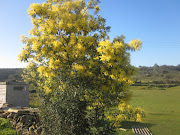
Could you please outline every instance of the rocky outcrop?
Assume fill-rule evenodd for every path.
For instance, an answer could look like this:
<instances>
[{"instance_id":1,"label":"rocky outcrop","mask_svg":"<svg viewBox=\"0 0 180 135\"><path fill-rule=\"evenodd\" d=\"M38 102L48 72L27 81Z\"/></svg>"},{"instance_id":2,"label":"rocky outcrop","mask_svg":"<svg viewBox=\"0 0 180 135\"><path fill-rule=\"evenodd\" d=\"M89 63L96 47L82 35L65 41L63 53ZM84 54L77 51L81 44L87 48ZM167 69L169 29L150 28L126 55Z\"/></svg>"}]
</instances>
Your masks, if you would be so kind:
<instances>
[{"instance_id":1,"label":"rocky outcrop","mask_svg":"<svg viewBox=\"0 0 180 135\"><path fill-rule=\"evenodd\" d=\"M37 109L29 108L18 108L20 109L14 108L8 108L4 109L1 109L0 112L0 117L4 118L9 120L13 129L15 129L18 134L23 135L43 135L42 128L39 117Z\"/></svg>"}]
</instances>

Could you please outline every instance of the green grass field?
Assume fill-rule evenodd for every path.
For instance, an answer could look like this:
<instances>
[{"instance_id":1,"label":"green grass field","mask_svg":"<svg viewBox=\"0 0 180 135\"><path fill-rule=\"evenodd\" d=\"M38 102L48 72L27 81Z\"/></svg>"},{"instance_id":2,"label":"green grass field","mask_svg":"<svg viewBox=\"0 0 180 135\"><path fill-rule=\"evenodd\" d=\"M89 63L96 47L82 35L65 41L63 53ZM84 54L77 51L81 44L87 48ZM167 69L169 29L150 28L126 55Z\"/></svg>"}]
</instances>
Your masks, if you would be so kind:
<instances>
[{"instance_id":1,"label":"green grass field","mask_svg":"<svg viewBox=\"0 0 180 135\"><path fill-rule=\"evenodd\" d=\"M132 135L133 133L131 127L132 125L136 125L136 124L140 125L147 126L153 134L154 135L180 135L180 86L168 88L149 87L147 86L132 86L129 88L133 91L133 95L131 101L130 99L130 103L134 109L135 108L140 107L144 109L148 114L141 123L131 122L122 122L122 127L126 129L127 129L127 132L118 130L117 131L116 135ZM31 99L32 97L31 101L30 105L36 107L38 106L37 101L39 100L36 96L36 94L32 94ZM36 100L32 100L32 99L36 98Z\"/></svg>"},{"instance_id":2,"label":"green grass field","mask_svg":"<svg viewBox=\"0 0 180 135\"><path fill-rule=\"evenodd\" d=\"M0 135L16 135L16 134L15 130L12 129L8 120L0 118Z\"/></svg>"},{"instance_id":3,"label":"green grass field","mask_svg":"<svg viewBox=\"0 0 180 135\"><path fill-rule=\"evenodd\" d=\"M140 107L144 109L148 114L144 120L141 124L146 126L150 129L153 134L154 135L180 135L180 86L168 88L164 88L163 90L160 88L150 88L142 86L133 86L132 85L131 90L133 90L133 96L130 102L130 104L134 107ZM133 134L132 130L131 129L131 125L135 124L137 123L129 122L124 122L124 127L128 129L127 133L122 131L118 133L121 134Z\"/></svg>"}]
</instances>

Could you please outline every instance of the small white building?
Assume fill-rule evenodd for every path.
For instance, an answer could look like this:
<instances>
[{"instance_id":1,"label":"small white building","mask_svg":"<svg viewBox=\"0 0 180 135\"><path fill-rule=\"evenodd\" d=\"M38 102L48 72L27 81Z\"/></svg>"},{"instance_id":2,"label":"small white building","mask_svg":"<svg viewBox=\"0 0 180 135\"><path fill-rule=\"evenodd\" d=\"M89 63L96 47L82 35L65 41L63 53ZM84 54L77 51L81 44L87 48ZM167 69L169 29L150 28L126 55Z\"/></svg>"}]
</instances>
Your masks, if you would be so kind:
<instances>
[{"instance_id":1,"label":"small white building","mask_svg":"<svg viewBox=\"0 0 180 135\"><path fill-rule=\"evenodd\" d=\"M1 108L3 104L6 103L10 104L14 106L28 107L29 105L29 88L27 84L22 82L0 82L0 106Z\"/></svg>"}]
</instances>

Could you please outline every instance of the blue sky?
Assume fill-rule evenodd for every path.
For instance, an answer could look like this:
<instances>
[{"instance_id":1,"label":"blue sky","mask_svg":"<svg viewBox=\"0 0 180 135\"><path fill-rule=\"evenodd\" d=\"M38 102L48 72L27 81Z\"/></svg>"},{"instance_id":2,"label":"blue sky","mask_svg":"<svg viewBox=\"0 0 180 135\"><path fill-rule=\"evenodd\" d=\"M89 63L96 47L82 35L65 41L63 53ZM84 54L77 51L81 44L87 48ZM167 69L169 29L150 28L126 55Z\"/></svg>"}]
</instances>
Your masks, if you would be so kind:
<instances>
[{"instance_id":1,"label":"blue sky","mask_svg":"<svg viewBox=\"0 0 180 135\"><path fill-rule=\"evenodd\" d=\"M136 38L141 40L143 43L141 50L136 52L131 53L131 61L132 65L137 66L152 66L156 63L159 65L176 65L180 64L180 1L178 0L102 0L100 5L101 9L101 15L107 20L107 25L111 26L111 31L109 34L111 41L115 37L123 34L126 38L126 42ZM24 45L20 41L20 35L28 35L28 32L32 27L30 19L27 14L27 9L31 3L40 3L46 0L7 0L5 1L1 1L0 6L0 64L0 68L14 68L25 67L27 64L21 63L17 60L17 56L20 52Z\"/></svg>"}]
</instances>

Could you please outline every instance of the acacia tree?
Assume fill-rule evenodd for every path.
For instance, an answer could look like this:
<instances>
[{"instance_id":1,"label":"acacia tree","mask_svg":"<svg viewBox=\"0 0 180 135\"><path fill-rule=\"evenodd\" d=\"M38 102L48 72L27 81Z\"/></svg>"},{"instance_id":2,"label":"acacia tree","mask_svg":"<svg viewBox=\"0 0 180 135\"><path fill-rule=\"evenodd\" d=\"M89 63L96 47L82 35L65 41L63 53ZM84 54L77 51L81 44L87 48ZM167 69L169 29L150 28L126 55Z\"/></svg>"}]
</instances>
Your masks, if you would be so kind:
<instances>
[{"instance_id":1,"label":"acacia tree","mask_svg":"<svg viewBox=\"0 0 180 135\"><path fill-rule=\"evenodd\" d=\"M29 63L24 76L25 80L29 82L33 82L38 89L45 92L45 95L51 95L48 97L52 98L57 90L62 91L67 82L77 89L81 91L80 101L87 101L87 110L92 113L93 117L97 120L101 118L98 116L104 116L104 109L109 107L116 106L120 103L125 102L129 99L130 93L126 87L133 83L131 76L135 73L135 68L130 65L130 51L135 51L140 49L141 41L136 39L126 43L124 41L124 36L118 37L113 40L113 42L110 42L107 34L111 28L106 26L105 19L99 15L100 8L98 4L100 0L91 0L86 4L85 0L48 0L44 3L40 4L31 4L28 13L31 18L33 29L29 32L31 36L29 37L22 36L22 41L25 45L19 57L20 60ZM92 15L88 12L92 10Z\"/></svg>"}]
</instances>

